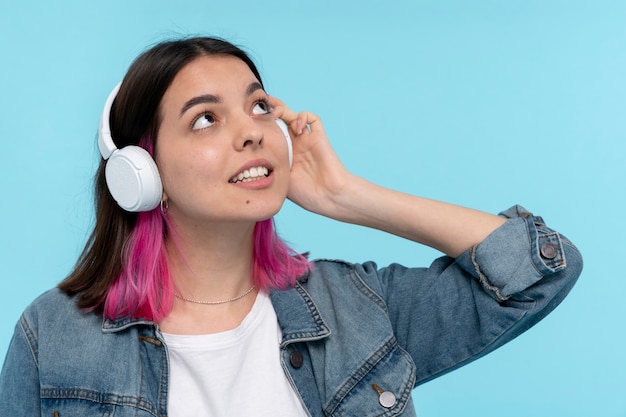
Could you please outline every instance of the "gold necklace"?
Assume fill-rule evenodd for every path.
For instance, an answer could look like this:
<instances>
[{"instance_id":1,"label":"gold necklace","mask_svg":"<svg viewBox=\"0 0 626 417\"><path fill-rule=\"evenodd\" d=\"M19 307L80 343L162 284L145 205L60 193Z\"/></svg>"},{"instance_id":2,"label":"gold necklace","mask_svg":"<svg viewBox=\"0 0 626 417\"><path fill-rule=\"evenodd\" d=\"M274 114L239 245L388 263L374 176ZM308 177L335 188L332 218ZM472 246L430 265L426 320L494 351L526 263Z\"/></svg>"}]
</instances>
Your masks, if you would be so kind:
<instances>
[{"instance_id":1,"label":"gold necklace","mask_svg":"<svg viewBox=\"0 0 626 417\"><path fill-rule=\"evenodd\" d=\"M174 291L174 296L186 302L198 304L209 305L216 305L223 304L236 301L243 298L249 294L256 288L254 284L252 287L242 294L232 298L226 300L212 301L205 301L186 298Z\"/></svg>"}]
</instances>

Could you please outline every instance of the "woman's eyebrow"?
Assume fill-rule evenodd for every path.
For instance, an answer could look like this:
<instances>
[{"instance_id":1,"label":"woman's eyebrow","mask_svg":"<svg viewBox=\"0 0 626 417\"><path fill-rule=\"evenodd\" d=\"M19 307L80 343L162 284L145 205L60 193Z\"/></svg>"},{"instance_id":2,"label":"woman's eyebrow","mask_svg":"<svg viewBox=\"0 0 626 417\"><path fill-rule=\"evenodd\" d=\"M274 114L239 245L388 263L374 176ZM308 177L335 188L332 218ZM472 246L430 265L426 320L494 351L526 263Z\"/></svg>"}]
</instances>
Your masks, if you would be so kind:
<instances>
[{"instance_id":1,"label":"woman's eyebrow","mask_svg":"<svg viewBox=\"0 0 626 417\"><path fill-rule=\"evenodd\" d=\"M182 117L184 113L192 107L201 104L211 103L211 104L215 103L219 103L223 100L219 96L210 94L198 96L192 98L185 103L182 108L179 116Z\"/></svg>"},{"instance_id":2,"label":"woman's eyebrow","mask_svg":"<svg viewBox=\"0 0 626 417\"><path fill-rule=\"evenodd\" d=\"M185 112L191 108L197 105L202 104L213 104L222 102L220 95L206 94L200 96L194 97L189 100L184 104L182 108L179 116L182 117ZM246 90L246 96L248 97L258 90L263 90L262 85L258 82L255 81L250 84Z\"/></svg>"},{"instance_id":3,"label":"woman's eyebrow","mask_svg":"<svg viewBox=\"0 0 626 417\"><path fill-rule=\"evenodd\" d=\"M254 81L256 82L252 82L248 87L246 91L246 96L250 96L251 95L256 91L260 89L260 90L264 90L263 89L262 85L258 82Z\"/></svg>"}]
</instances>

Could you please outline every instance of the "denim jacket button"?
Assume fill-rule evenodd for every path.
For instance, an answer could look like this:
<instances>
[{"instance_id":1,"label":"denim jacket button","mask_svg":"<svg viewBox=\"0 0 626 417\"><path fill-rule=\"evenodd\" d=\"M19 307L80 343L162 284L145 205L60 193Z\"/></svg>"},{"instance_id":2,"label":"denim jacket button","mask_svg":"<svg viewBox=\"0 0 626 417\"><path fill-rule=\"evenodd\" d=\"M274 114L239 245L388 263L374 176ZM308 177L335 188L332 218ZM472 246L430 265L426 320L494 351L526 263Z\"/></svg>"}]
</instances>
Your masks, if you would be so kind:
<instances>
[{"instance_id":1,"label":"denim jacket button","mask_svg":"<svg viewBox=\"0 0 626 417\"><path fill-rule=\"evenodd\" d=\"M295 351L290 354L290 362L293 367L297 369L300 368L303 364L303 357L301 353L297 351Z\"/></svg>"},{"instance_id":2,"label":"denim jacket button","mask_svg":"<svg viewBox=\"0 0 626 417\"><path fill-rule=\"evenodd\" d=\"M380 405L386 408L392 408L396 403L396 397L393 393L389 391L385 391L376 384L372 384L372 388L375 390L379 397L379 401Z\"/></svg>"},{"instance_id":3,"label":"denim jacket button","mask_svg":"<svg viewBox=\"0 0 626 417\"><path fill-rule=\"evenodd\" d=\"M557 256L558 252L558 251L554 244L550 243L544 243L541 247L540 251L542 256L547 259L553 259Z\"/></svg>"},{"instance_id":4,"label":"denim jacket button","mask_svg":"<svg viewBox=\"0 0 626 417\"><path fill-rule=\"evenodd\" d=\"M389 391L385 391L379 395L379 402L382 406L386 408L390 408L394 406L396 402L396 398L394 394Z\"/></svg>"}]
</instances>

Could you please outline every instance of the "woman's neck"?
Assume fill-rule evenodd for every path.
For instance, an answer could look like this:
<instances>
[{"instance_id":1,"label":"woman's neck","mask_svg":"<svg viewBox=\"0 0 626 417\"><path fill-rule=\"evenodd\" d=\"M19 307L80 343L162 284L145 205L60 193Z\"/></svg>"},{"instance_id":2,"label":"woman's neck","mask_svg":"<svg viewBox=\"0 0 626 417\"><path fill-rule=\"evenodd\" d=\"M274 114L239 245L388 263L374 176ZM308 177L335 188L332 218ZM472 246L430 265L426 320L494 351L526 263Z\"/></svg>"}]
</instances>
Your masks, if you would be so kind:
<instances>
[{"instance_id":1,"label":"woman's neck","mask_svg":"<svg viewBox=\"0 0 626 417\"><path fill-rule=\"evenodd\" d=\"M206 300L216 299L220 300L235 297L252 285L253 234L254 230L254 224L221 224L216 227L202 229L182 230L177 228L167 242L168 257L172 279L179 293L187 298Z\"/></svg>"},{"instance_id":2,"label":"woman's neck","mask_svg":"<svg viewBox=\"0 0 626 417\"><path fill-rule=\"evenodd\" d=\"M167 240L168 261L175 289L177 294L171 312L160 324L161 329L167 333L188 334L208 334L232 329L238 326L251 309L256 297L256 288L249 292L253 284L252 276L253 240L254 225L228 225L222 224L209 230L203 228L201 234L195 229L190 230L177 228ZM209 304L234 299L244 294L244 296L235 300L217 304ZM206 305L188 300L207 302Z\"/></svg>"}]
</instances>

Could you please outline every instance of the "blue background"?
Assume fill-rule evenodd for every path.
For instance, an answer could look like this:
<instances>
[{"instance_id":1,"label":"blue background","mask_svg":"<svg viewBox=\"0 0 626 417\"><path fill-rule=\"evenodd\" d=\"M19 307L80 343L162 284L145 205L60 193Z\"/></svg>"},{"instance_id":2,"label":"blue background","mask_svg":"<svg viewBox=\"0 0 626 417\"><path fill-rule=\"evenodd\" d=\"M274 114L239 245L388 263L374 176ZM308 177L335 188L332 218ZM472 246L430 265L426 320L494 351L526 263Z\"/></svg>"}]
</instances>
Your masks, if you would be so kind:
<instances>
[{"instance_id":1,"label":"blue background","mask_svg":"<svg viewBox=\"0 0 626 417\"><path fill-rule=\"evenodd\" d=\"M55 285L69 272L92 226L91 180L99 159L94 136L104 99L135 57L150 44L176 35L216 34L246 47L258 63L269 93L284 99L292 108L318 112L338 153L350 170L382 185L495 213L519 202L576 242L585 257L585 270L575 289L553 314L520 338L483 359L416 389L414 395L419 416L626 416L625 317L624 234L626 123L626 1L364 1L354 2L232 1L83 1L45 2L4 0L0 12L0 136L1 226L0 357L4 355L19 313L38 294ZM280 233L300 251L311 251L313 256L426 265L439 253L375 231L341 224L310 214L288 202L277 218Z\"/></svg>"}]
</instances>

